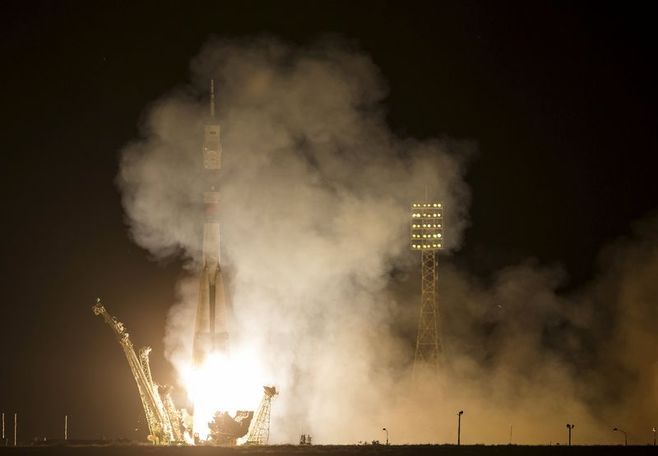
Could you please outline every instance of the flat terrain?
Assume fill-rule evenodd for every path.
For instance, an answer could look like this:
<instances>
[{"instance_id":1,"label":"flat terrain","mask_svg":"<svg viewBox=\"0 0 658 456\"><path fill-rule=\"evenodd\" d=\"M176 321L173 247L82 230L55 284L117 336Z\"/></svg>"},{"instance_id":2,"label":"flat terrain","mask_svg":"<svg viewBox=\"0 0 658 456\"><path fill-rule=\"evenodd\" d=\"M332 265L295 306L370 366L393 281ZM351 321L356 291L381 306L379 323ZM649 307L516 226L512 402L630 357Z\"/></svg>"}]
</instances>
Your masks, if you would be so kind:
<instances>
[{"instance_id":1,"label":"flat terrain","mask_svg":"<svg viewBox=\"0 0 658 456\"><path fill-rule=\"evenodd\" d=\"M650 446L533 446L501 445L497 446L471 445L456 446L452 445L407 445L321 446L294 446L290 445L251 447L157 447L137 445L58 445L48 446L0 447L0 455L19 455L52 456L66 455L77 456L87 455L96 456L109 456L113 455L130 456L255 456L263 455L272 456L292 455L297 456L419 456L440 456L463 455L473 456L564 455L658 455L658 448Z\"/></svg>"}]
</instances>

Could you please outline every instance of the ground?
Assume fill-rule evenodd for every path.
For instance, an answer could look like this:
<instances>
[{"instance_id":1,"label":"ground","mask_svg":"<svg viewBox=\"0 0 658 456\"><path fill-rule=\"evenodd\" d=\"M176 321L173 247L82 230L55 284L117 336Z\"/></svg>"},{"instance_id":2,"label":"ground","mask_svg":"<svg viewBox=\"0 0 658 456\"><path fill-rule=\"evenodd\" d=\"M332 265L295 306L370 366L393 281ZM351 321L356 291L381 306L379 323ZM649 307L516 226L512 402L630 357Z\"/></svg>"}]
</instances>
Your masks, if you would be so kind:
<instances>
[{"instance_id":1,"label":"ground","mask_svg":"<svg viewBox=\"0 0 658 456\"><path fill-rule=\"evenodd\" d=\"M565 454L572 455L633 455L656 454L656 447L648 446L528 446L506 445L491 446L477 445L464 445L460 447L452 445L410 445L318 446L294 446L290 445L242 447L233 448L227 447L156 447L141 445L85 445L61 446L19 447L0 447L0 456L9 455L57 456L62 455L80 456L84 455L101 456L119 455L124 456L242 456L285 456L289 455L300 456L352 456L450 456L455 455L474 456L559 455Z\"/></svg>"}]
</instances>

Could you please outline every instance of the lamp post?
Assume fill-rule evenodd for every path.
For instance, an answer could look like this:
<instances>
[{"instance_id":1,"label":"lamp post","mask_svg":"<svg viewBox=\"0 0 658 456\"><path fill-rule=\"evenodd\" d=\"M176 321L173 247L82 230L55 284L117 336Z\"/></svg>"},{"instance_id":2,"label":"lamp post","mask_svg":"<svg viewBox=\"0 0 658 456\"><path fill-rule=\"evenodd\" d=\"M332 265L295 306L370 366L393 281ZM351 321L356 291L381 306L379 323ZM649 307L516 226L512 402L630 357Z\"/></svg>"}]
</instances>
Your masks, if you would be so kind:
<instances>
[{"instance_id":1,"label":"lamp post","mask_svg":"<svg viewBox=\"0 0 658 456\"><path fill-rule=\"evenodd\" d=\"M627 433L623 430L616 427L612 430L615 431L623 433L624 437L624 445L627 446Z\"/></svg>"},{"instance_id":2,"label":"lamp post","mask_svg":"<svg viewBox=\"0 0 658 456\"><path fill-rule=\"evenodd\" d=\"M386 434L386 445L389 445L389 430L388 432L387 428L382 428L382 429Z\"/></svg>"},{"instance_id":3,"label":"lamp post","mask_svg":"<svg viewBox=\"0 0 658 456\"><path fill-rule=\"evenodd\" d=\"M571 446L572 444L572 429L576 426L573 424L566 424L566 426L568 430L568 445Z\"/></svg>"},{"instance_id":4,"label":"lamp post","mask_svg":"<svg viewBox=\"0 0 658 456\"><path fill-rule=\"evenodd\" d=\"M461 417L463 414L464 413L463 410L457 413L458 419L458 432L457 445L460 446L461 425Z\"/></svg>"}]
</instances>

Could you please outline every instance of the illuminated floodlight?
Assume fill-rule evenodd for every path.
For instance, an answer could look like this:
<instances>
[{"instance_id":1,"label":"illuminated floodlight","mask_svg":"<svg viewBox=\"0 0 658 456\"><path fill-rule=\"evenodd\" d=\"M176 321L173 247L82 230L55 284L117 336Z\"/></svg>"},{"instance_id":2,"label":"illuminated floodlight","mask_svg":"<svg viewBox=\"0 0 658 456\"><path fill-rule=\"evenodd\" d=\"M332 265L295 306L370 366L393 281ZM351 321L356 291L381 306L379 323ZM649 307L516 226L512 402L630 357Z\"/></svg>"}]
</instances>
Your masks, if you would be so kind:
<instances>
[{"instance_id":1,"label":"illuminated floodlight","mask_svg":"<svg viewBox=\"0 0 658 456\"><path fill-rule=\"evenodd\" d=\"M442 230L442 223L437 223L442 217L442 204L437 202L426 203L411 203L411 217L412 219L410 236L411 240L410 246L412 250L435 251L442 248L442 244L436 241L443 239ZM422 207L422 211L418 210Z\"/></svg>"}]
</instances>

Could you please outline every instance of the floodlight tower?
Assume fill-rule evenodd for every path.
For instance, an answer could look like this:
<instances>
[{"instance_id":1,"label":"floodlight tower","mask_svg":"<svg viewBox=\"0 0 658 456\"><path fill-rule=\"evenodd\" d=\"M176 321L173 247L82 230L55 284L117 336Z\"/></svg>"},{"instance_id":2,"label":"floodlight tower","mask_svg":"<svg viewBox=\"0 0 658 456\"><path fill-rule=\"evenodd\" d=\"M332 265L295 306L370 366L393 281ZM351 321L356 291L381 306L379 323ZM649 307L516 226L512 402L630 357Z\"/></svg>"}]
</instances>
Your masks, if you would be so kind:
<instances>
[{"instance_id":1,"label":"floodlight tower","mask_svg":"<svg viewBox=\"0 0 658 456\"><path fill-rule=\"evenodd\" d=\"M440 357L442 351L439 333L439 315L437 299L437 251L441 249L443 244L443 227L442 204L434 202L435 203L413 203L411 207L411 249L421 253L421 299L417 338L414 362L414 373L420 364L425 364L436 370L439 366Z\"/></svg>"}]
</instances>

